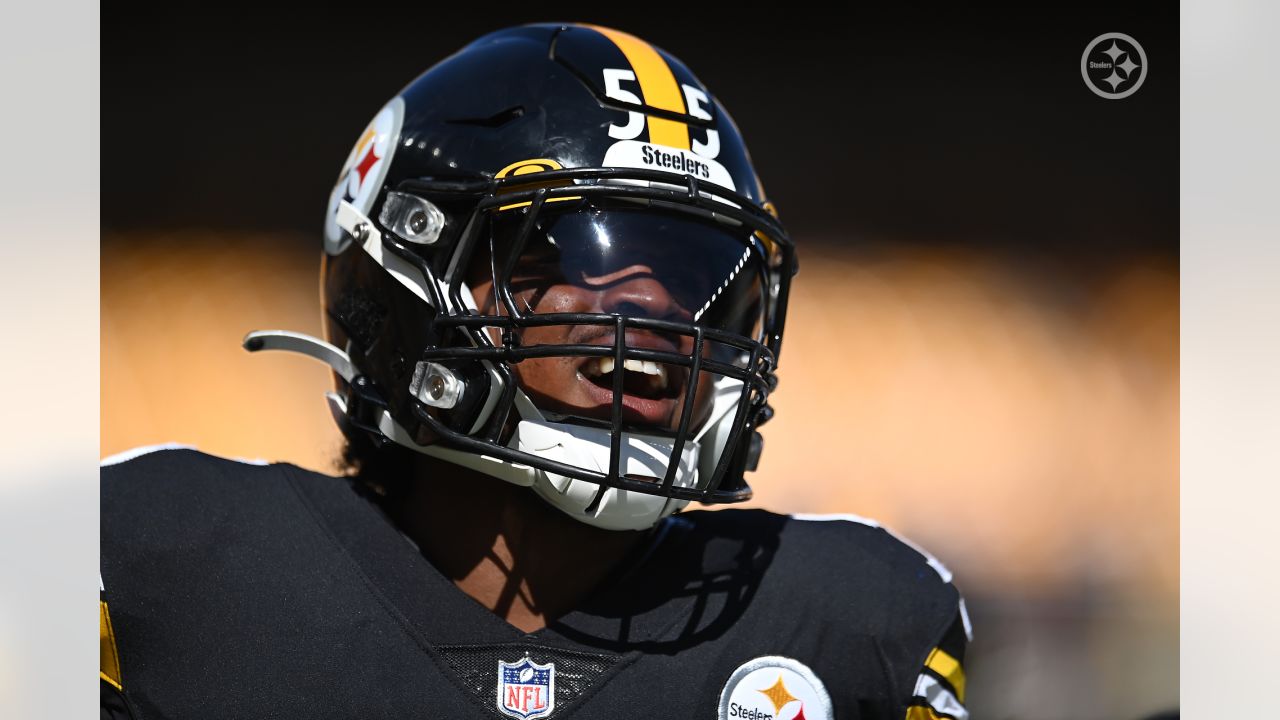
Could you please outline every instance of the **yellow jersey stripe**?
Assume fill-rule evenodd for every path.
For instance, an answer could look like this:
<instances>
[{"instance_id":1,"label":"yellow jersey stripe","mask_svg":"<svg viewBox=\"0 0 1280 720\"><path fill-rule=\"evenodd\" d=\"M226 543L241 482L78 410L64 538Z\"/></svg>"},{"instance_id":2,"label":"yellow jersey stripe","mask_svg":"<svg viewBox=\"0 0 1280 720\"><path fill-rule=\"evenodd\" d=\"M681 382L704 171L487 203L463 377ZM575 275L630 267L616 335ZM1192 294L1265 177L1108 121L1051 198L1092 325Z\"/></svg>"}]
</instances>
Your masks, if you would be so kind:
<instances>
[{"instance_id":1,"label":"yellow jersey stripe","mask_svg":"<svg viewBox=\"0 0 1280 720\"><path fill-rule=\"evenodd\" d=\"M604 27L588 25L614 43L627 59L640 85L644 103L652 107L685 115L686 110L681 89L669 66L659 53L648 43L630 34ZM650 115L646 115L650 143L688 150L691 146L688 126L684 123Z\"/></svg>"},{"instance_id":2,"label":"yellow jersey stripe","mask_svg":"<svg viewBox=\"0 0 1280 720\"><path fill-rule=\"evenodd\" d=\"M965 696L965 686L966 678L960 662L940 648L934 648L929 655L925 663L926 667L937 673L950 684L955 691L958 700L963 703Z\"/></svg>"},{"instance_id":3,"label":"yellow jersey stripe","mask_svg":"<svg viewBox=\"0 0 1280 720\"><path fill-rule=\"evenodd\" d=\"M122 682L119 659L113 630L106 601L100 601L100 677L112 685L118 690L122 689Z\"/></svg>"},{"instance_id":4,"label":"yellow jersey stripe","mask_svg":"<svg viewBox=\"0 0 1280 720\"><path fill-rule=\"evenodd\" d=\"M912 705L908 709L904 720L943 720L942 716L939 715L929 706Z\"/></svg>"}]
</instances>

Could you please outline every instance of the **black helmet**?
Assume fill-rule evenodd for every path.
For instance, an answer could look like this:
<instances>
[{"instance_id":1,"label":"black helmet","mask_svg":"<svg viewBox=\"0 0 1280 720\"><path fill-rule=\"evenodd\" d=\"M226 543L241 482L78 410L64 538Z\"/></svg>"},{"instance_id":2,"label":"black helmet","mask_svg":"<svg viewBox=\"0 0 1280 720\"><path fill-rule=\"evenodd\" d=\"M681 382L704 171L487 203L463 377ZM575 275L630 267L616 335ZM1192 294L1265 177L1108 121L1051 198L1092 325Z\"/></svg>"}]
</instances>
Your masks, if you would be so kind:
<instances>
[{"instance_id":1,"label":"black helmet","mask_svg":"<svg viewBox=\"0 0 1280 720\"><path fill-rule=\"evenodd\" d=\"M646 528L689 502L728 503L751 497L742 473L754 469L763 443L756 429L768 418L795 253L754 171L739 132L722 106L678 59L628 34L596 26L537 23L483 36L418 77L378 113L352 149L332 193L325 224L323 286L327 343L288 332L251 332L245 347L300 350L330 363L339 379L329 401L345 433L400 445L532 488L544 499L583 522L610 529Z\"/></svg>"}]
</instances>

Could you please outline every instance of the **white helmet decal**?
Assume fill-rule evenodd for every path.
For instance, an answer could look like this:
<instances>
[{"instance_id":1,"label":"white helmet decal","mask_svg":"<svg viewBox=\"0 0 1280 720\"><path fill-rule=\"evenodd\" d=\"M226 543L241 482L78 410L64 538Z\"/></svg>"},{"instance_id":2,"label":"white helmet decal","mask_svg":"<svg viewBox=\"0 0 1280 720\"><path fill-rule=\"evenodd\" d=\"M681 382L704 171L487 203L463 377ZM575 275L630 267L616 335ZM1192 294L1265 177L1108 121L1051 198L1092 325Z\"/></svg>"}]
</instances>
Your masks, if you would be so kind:
<instances>
[{"instance_id":1,"label":"white helmet decal","mask_svg":"<svg viewBox=\"0 0 1280 720\"><path fill-rule=\"evenodd\" d=\"M326 253L333 255L343 252L349 240L337 223L337 213L340 202L345 200L365 215L369 213L389 169L403 121L404 101L397 95L378 113L361 134L345 162L330 195L324 234L324 245Z\"/></svg>"}]
</instances>

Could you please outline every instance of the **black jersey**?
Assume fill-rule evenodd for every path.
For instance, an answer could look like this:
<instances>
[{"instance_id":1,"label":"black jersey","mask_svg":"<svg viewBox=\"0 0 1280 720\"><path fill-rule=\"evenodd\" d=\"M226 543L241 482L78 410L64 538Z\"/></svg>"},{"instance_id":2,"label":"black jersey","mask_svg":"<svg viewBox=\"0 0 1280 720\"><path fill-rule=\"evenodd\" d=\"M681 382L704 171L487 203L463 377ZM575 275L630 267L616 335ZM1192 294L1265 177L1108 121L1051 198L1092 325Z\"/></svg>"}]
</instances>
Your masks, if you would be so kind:
<instances>
[{"instance_id":1,"label":"black jersey","mask_svg":"<svg viewBox=\"0 0 1280 720\"><path fill-rule=\"evenodd\" d=\"M463 593L418 552L371 499L347 481L283 464L250 464L174 448L103 466L101 473L102 675L103 717L163 718L697 718L755 720L965 717L963 655L967 630L962 601L940 564L871 523L850 521L812 521L755 510L693 511L669 518L654 534L654 542L579 607L532 634L514 628Z\"/></svg>"}]
</instances>

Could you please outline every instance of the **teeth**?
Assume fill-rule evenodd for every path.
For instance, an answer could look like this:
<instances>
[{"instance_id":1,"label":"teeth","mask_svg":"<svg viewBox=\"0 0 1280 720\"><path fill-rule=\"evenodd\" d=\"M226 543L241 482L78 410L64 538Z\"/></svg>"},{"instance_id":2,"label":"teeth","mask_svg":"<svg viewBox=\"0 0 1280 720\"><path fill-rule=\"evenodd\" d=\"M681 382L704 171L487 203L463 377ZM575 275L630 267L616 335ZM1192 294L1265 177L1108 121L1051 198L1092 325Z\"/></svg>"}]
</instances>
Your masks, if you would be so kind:
<instances>
[{"instance_id":1,"label":"teeth","mask_svg":"<svg viewBox=\"0 0 1280 720\"><path fill-rule=\"evenodd\" d=\"M643 372L654 377L654 383L658 390L666 390L668 378L666 368L653 362L644 361L644 365Z\"/></svg>"},{"instance_id":2,"label":"teeth","mask_svg":"<svg viewBox=\"0 0 1280 720\"><path fill-rule=\"evenodd\" d=\"M613 372L615 365L615 360L609 357L591 359L583 365L582 370L585 374L594 377L598 377Z\"/></svg>"},{"instance_id":3,"label":"teeth","mask_svg":"<svg viewBox=\"0 0 1280 720\"><path fill-rule=\"evenodd\" d=\"M622 364L625 370L642 373L654 377L653 383L659 390L666 389L668 382L668 373L665 367L654 362L628 359ZM614 359L610 357L589 360L583 367L584 373L590 376L597 377L605 375L614 371L616 364Z\"/></svg>"}]
</instances>

